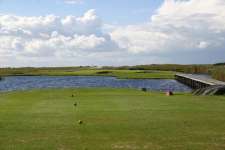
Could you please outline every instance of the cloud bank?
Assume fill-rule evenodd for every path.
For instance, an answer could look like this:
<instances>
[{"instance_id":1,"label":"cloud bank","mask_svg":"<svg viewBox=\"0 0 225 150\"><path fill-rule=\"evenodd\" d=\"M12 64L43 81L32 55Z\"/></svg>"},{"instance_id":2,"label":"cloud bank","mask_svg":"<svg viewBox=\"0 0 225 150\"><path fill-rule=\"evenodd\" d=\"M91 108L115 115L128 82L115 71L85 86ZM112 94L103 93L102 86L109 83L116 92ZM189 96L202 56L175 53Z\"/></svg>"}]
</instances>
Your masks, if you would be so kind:
<instances>
[{"instance_id":1,"label":"cloud bank","mask_svg":"<svg viewBox=\"0 0 225 150\"><path fill-rule=\"evenodd\" d=\"M9 15L0 15L0 55L1 59L2 57L16 58L11 61L16 61L16 59L24 60L39 59L43 59L48 62L48 60L69 59L80 59L80 56L86 56L93 55L96 53L102 53L112 51L118 49L116 44L112 41L109 35L102 33L102 22L100 18L96 15L95 10L88 10L83 16L79 17L71 16L61 17L53 15L44 16L36 17L25 17Z\"/></svg>"},{"instance_id":2,"label":"cloud bank","mask_svg":"<svg viewBox=\"0 0 225 150\"><path fill-rule=\"evenodd\" d=\"M225 0L166 0L150 19L144 23L138 25L116 26L110 26L110 30L105 30L106 24L96 15L96 11L92 9L88 11L81 17L69 16L62 17L51 15L36 17L32 17L9 15L0 15L0 64L4 66L12 65L15 66L27 66L31 65L38 66L52 66L56 65L60 66L77 65L128 65L154 63L210 63L225 60L225 47ZM79 2L76 0L65 0L68 2Z\"/></svg>"},{"instance_id":3,"label":"cloud bank","mask_svg":"<svg viewBox=\"0 0 225 150\"><path fill-rule=\"evenodd\" d=\"M179 0L166 0L162 6L157 10L156 14L151 17L150 21L143 25L135 25L131 26L121 27L117 29L113 32L111 34L114 40L119 43L120 47L127 49L132 52L137 53L143 52L150 53L174 52L179 51L193 51L215 49L222 49L225 43L225 1L221 0L191 0L187 1Z\"/></svg>"}]
</instances>

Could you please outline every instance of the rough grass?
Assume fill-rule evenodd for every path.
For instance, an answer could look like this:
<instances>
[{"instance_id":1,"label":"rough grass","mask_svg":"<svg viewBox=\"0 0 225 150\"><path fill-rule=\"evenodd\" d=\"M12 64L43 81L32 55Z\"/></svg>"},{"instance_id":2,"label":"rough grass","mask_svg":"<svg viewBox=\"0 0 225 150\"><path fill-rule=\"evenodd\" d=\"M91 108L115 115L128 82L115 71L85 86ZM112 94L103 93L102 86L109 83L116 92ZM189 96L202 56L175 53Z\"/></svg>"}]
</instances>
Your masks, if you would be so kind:
<instances>
[{"instance_id":1,"label":"rough grass","mask_svg":"<svg viewBox=\"0 0 225 150\"><path fill-rule=\"evenodd\" d=\"M134 149L141 150L147 149L162 150L225 150L225 97L204 97L206 96L198 97L187 94L178 93L174 96L168 97L161 93L144 92L130 89L51 89L47 90L38 90L18 92L0 93L0 150L7 150L15 149L22 150L38 149L45 150L103 150L130 150ZM81 124L77 123L80 119L83 123ZM73 103L77 103L76 108Z\"/></svg>"},{"instance_id":2,"label":"rough grass","mask_svg":"<svg viewBox=\"0 0 225 150\"><path fill-rule=\"evenodd\" d=\"M170 71L149 71L129 70L111 70L93 69L89 69L91 68L85 69L66 69L68 68L60 69L56 69L52 68L46 69L23 69L17 68L19 69L0 69L0 76L22 75L33 75L31 76L38 75L58 76L112 76L123 79L129 78L127 79L173 79L175 74L174 72Z\"/></svg>"}]
</instances>

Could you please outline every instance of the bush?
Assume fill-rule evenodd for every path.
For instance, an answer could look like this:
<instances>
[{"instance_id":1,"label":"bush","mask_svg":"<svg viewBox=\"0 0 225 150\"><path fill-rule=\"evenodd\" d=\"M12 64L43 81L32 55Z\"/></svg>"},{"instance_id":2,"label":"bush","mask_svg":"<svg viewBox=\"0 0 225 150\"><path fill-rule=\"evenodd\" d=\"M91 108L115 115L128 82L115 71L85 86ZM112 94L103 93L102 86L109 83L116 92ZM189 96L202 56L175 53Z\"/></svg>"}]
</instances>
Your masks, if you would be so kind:
<instances>
[{"instance_id":1,"label":"bush","mask_svg":"<svg viewBox=\"0 0 225 150\"><path fill-rule=\"evenodd\" d=\"M97 74L109 74L113 72L111 71L101 71L97 72Z\"/></svg>"}]
</instances>

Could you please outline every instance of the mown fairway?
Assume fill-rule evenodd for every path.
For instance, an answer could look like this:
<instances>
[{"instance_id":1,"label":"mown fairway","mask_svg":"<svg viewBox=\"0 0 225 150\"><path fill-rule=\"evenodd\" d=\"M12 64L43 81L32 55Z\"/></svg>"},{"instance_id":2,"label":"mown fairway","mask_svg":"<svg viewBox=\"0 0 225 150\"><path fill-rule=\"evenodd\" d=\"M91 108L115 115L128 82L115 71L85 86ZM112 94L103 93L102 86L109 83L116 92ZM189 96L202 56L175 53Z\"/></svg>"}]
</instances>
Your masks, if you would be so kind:
<instances>
[{"instance_id":1,"label":"mown fairway","mask_svg":"<svg viewBox=\"0 0 225 150\"><path fill-rule=\"evenodd\" d=\"M225 150L225 97L197 97L186 94L178 94L171 97L167 97L161 93L146 93L137 90L123 89L56 89L54 90L39 90L19 92L4 93L0 93L0 150L22 149L31 150L37 149L45 150L108 150L112 149L125 150L134 149L161 150ZM84 124L78 124L78 120L82 120ZM77 102L77 106L73 105Z\"/></svg>"}]
</instances>

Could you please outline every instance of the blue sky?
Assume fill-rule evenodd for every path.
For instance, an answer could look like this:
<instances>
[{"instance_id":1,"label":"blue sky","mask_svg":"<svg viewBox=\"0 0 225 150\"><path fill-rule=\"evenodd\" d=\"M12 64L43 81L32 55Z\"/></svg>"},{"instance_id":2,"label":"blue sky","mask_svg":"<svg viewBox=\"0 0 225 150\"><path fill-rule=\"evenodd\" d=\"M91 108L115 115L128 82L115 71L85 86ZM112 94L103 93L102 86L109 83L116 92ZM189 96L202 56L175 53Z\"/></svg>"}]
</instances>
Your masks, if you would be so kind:
<instances>
[{"instance_id":1,"label":"blue sky","mask_svg":"<svg viewBox=\"0 0 225 150\"><path fill-rule=\"evenodd\" d=\"M68 4L61 0L0 0L0 13L5 14L13 14L25 16L38 16L42 15L53 14L61 16L72 15L79 16L88 10L92 9L96 9L99 16L108 23L113 23L126 25L129 24L138 24L144 22L149 19L152 14L156 12L154 11L162 4L163 0L141 0L141 2L138 0L87 0L79 4Z\"/></svg>"},{"instance_id":2,"label":"blue sky","mask_svg":"<svg viewBox=\"0 0 225 150\"><path fill-rule=\"evenodd\" d=\"M172 63L185 64L201 64L225 62L225 0L0 0L0 67L5 67L14 66L18 67L25 66L60 66L101 65L112 65L116 66L123 65L154 64Z\"/></svg>"}]
</instances>

